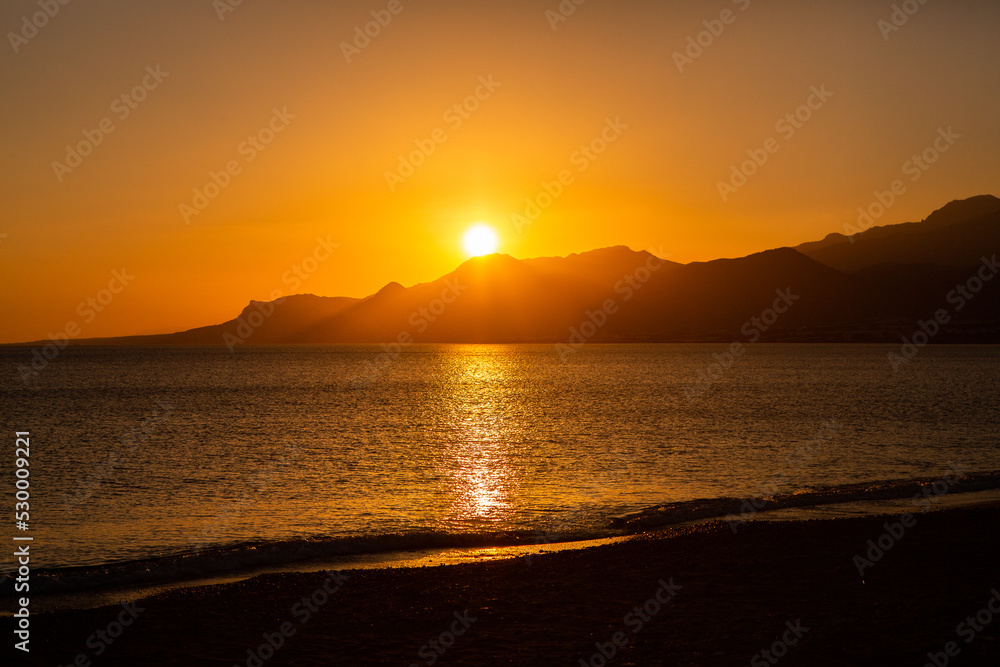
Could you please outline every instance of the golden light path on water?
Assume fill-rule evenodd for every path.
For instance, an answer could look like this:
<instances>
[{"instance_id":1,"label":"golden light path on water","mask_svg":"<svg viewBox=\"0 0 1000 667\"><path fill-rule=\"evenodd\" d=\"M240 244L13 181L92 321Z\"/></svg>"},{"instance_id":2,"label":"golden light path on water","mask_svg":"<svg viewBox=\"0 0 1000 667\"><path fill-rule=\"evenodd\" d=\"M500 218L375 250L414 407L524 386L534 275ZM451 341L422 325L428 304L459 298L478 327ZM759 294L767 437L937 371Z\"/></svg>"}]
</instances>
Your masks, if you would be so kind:
<instances>
[{"instance_id":1,"label":"golden light path on water","mask_svg":"<svg viewBox=\"0 0 1000 667\"><path fill-rule=\"evenodd\" d=\"M441 418L445 439L435 464L439 474L438 495L445 500L438 521L447 530L508 530L524 525L527 514L541 510L553 520L550 529L561 530L597 506L618 500L629 465L623 454L602 451L599 457L581 450L557 461L550 450L540 450L538 442L554 416L549 410L539 409L538 392L552 390L532 381L531 361L515 346L453 346L441 358ZM557 494L559 512L554 512L553 496ZM560 475L571 474L574 479L560 481Z\"/></svg>"},{"instance_id":2,"label":"golden light path on water","mask_svg":"<svg viewBox=\"0 0 1000 667\"><path fill-rule=\"evenodd\" d=\"M444 397L450 438L442 453L441 465L446 469L444 494L450 499L446 522L460 524L503 524L513 510L520 484L519 466L512 465L512 458L526 426L516 408L516 397L508 390L514 383L513 365L517 363L511 354L485 353L482 348L462 346L445 358L446 373L452 381L447 384L450 393Z\"/></svg>"}]
</instances>

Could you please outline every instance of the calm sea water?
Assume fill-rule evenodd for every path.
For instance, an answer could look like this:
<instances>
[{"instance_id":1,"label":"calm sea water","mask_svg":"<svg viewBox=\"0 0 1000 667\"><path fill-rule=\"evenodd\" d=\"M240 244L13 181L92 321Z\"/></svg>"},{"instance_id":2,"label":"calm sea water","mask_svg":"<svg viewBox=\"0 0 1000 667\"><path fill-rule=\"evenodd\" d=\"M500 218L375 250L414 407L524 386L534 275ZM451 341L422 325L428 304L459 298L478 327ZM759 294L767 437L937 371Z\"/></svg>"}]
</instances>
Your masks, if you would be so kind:
<instances>
[{"instance_id":1,"label":"calm sea water","mask_svg":"<svg viewBox=\"0 0 1000 667\"><path fill-rule=\"evenodd\" d=\"M968 472L1000 471L1000 347L929 347L897 374L880 346L754 346L695 399L686 394L721 346L674 345L588 346L562 362L552 346L439 346L410 347L367 387L355 383L380 353L378 346L191 349L74 348L66 351L25 388L13 368L31 358L25 349L0 349L3 373L0 416L12 451L15 431L31 431L33 566L47 568L96 567L154 557L215 553L223 546L259 553L278 543L304 557L336 544L359 551L447 542L456 535L606 535L611 517L651 506L697 499L752 497L767 492L793 493L877 481L941 476L957 464Z\"/></svg>"}]
</instances>

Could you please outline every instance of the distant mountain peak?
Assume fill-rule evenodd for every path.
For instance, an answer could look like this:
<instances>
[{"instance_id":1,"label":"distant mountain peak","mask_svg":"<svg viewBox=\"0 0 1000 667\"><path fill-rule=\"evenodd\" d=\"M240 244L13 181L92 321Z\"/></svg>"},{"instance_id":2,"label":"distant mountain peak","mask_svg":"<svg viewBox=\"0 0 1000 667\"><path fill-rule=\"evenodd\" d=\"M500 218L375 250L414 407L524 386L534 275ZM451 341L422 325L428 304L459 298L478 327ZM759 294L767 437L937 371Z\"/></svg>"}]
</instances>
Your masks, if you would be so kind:
<instances>
[{"instance_id":1,"label":"distant mountain peak","mask_svg":"<svg viewBox=\"0 0 1000 667\"><path fill-rule=\"evenodd\" d=\"M508 254L502 253L493 253L491 254L475 256L468 259L465 263L468 264L482 264L517 261L515 258Z\"/></svg>"},{"instance_id":2,"label":"distant mountain peak","mask_svg":"<svg viewBox=\"0 0 1000 667\"><path fill-rule=\"evenodd\" d=\"M845 242L849 242L849 237L837 232L832 232L819 241L803 243L795 248L806 255L811 251L816 251L826 247L840 244Z\"/></svg>"},{"instance_id":3,"label":"distant mountain peak","mask_svg":"<svg viewBox=\"0 0 1000 667\"><path fill-rule=\"evenodd\" d=\"M391 281L374 294L370 296L367 300L390 297L405 293L406 289L403 285L395 281Z\"/></svg>"},{"instance_id":4,"label":"distant mountain peak","mask_svg":"<svg viewBox=\"0 0 1000 667\"><path fill-rule=\"evenodd\" d=\"M377 294L389 293L401 291L405 291L405 287L401 284L395 281L387 283L383 288L381 288Z\"/></svg>"},{"instance_id":5,"label":"distant mountain peak","mask_svg":"<svg viewBox=\"0 0 1000 667\"><path fill-rule=\"evenodd\" d=\"M457 273L466 273L470 271L477 273L485 271L492 271L517 265L521 262L510 255L501 253L493 253L493 254L477 256L470 258L461 264L456 270Z\"/></svg>"},{"instance_id":6,"label":"distant mountain peak","mask_svg":"<svg viewBox=\"0 0 1000 667\"><path fill-rule=\"evenodd\" d=\"M982 195L950 202L921 221L873 227L850 238L830 234L822 241L797 245L798 251L828 266L850 273L884 264L905 265L931 265L967 269L977 265L984 252L992 252L1000 246L1000 199L992 195Z\"/></svg>"},{"instance_id":7,"label":"distant mountain peak","mask_svg":"<svg viewBox=\"0 0 1000 667\"><path fill-rule=\"evenodd\" d=\"M932 213L923 221L926 226L941 227L947 226L1000 211L1000 198L988 194L971 197L963 200L954 200Z\"/></svg>"},{"instance_id":8,"label":"distant mountain peak","mask_svg":"<svg viewBox=\"0 0 1000 667\"><path fill-rule=\"evenodd\" d=\"M633 254L637 252L625 245L615 245L583 252L577 254L581 256L588 255L594 255L627 254Z\"/></svg>"}]
</instances>

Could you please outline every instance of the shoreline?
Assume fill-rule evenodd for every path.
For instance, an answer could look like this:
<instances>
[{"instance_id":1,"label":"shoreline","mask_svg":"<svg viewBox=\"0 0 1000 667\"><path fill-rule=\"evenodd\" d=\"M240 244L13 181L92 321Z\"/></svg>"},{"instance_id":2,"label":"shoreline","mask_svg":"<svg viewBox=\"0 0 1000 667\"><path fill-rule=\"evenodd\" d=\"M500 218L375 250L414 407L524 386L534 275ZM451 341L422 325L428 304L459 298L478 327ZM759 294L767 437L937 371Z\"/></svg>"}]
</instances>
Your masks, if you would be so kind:
<instances>
[{"instance_id":1,"label":"shoreline","mask_svg":"<svg viewBox=\"0 0 1000 667\"><path fill-rule=\"evenodd\" d=\"M356 570L423 567L437 565L450 565L516 558L568 550L585 549L647 536L663 536L717 522L725 522L739 530L749 522L787 522L889 516L915 510L911 497L880 497L811 504L765 505L749 514L713 514L662 523L629 522L631 528L608 529L608 535L579 539L560 534L538 533L534 541L516 540L512 542L463 546L431 546L344 554L265 564L184 577L52 593L35 593L31 602L34 613L82 610L117 605L175 590L236 583L267 574L301 574L331 570ZM957 507L980 506L1000 506L1000 488L964 489L959 486L959 490L935 496L920 506L927 511L940 511ZM0 601L0 617L11 617L14 612L14 596ZM648 514L648 510L629 514L636 517Z\"/></svg>"},{"instance_id":2,"label":"shoreline","mask_svg":"<svg viewBox=\"0 0 1000 667\"><path fill-rule=\"evenodd\" d=\"M648 533L613 544L538 554L523 558L422 567L354 570L329 578L326 573L267 574L233 583L172 590L136 603L141 612L116 640L105 645L96 633L126 612L116 607L47 613L32 617L33 650L26 665L73 664L78 655L101 664L254 665L275 643L281 646L263 664L431 664L581 664L670 664L693 665L748 664L799 620L809 630L784 649L782 664L922 664L952 641L970 665L1000 656L1000 614L967 644L955 624L984 608L1000 581L996 555L1000 549L1000 509L995 504L913 514L910 521L892 517L753 522L734 533L725 521ZM428 642L435 639L454 643L438 656Z\"/></svg>"},{"instance_id":3,"label":"shoreline","mask_svg":"<svg viewBox=\"0 0 1000 667\"><path fill-rule=\"evenodd\" d=\"M749 514L709 515L662 523L631 522L631 530L609 528L607 535L579 539L557 534L538 533L539 539L460 546L432 546L352 553L265 564L190 576L60 592L35 593L31 601L34 613L93 609L120 604L180 589L236 583L262 575L308 573L329 570L356 570L423 567L437 565L449 565L515 558L567 550L585 549L642 537L664 535L717 522L725 522L739 530L748 522L787 522L889 516L913 510L915 506L911 497L870 498L802 505L795 503L784 505L767 504ZM928 512L970 506L1000 506L1000 488L961 489L933 497L920 506ZM14 612L15 596L0 600L0 617L10 618ZM628 516L646 515L645 510Z\"/></svg>"}]
</instances>

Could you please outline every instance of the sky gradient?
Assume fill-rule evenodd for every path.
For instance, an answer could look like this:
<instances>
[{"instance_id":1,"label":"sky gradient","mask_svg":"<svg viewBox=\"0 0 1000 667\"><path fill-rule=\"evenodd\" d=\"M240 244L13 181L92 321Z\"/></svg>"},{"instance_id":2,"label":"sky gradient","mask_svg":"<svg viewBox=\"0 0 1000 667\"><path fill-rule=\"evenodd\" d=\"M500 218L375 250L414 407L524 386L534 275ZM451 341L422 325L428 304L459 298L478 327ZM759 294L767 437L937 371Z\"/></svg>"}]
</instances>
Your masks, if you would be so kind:
<instances>
[{"instance_id":1,"label":"sky gradient","mask_svg":"<svg viewBox=\"0 0 1000 667\"><path fill-rule=\"evenodd\" d=\"M589 0L562 17L559 2L415 0L357 2L184 0L68 2L47 18L37 1L11 0L0 7L3 162L0 231L0 342L36 340L76 322L83 337L167 332L220 322L236 315L251 300L296 293L365 297L392 280L408 285L436 279L467 259L461 237L477 221L497 230L500 251L520 258L567 254L614 245L650 250L679 262L738 256L840 233L896 179L906 186L877 224L918 220L951 200L1000 191L1000 5L993 0L928 1L909 17L888 2L750 1L673 2ZM79 305L102 294L107 303L90 319ZM356 31L379 18L385 23L367 42ZM912 161L929 149L933 165Z\"/></svg>"}]
</instances>

